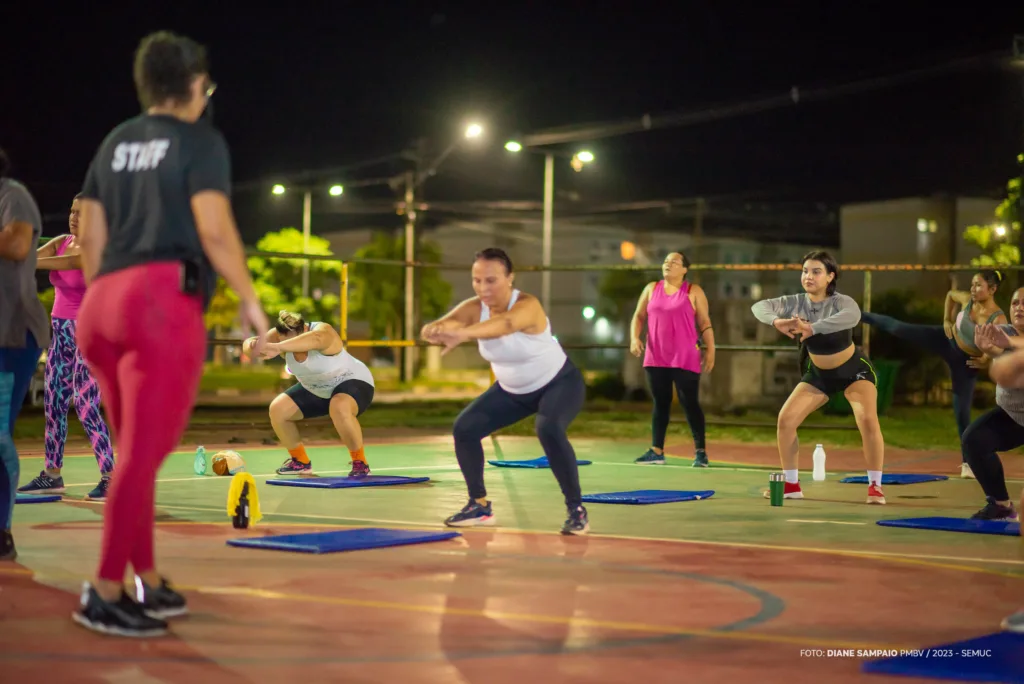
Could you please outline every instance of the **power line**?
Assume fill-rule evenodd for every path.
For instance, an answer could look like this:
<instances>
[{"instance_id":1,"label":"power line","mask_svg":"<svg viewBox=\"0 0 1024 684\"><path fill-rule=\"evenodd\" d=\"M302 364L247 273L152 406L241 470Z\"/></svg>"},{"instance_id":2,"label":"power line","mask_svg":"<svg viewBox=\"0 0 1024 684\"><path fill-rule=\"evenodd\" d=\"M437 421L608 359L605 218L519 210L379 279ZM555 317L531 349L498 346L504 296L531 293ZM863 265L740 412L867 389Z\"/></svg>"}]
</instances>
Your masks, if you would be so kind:
<instances>
[{"instance_id":1,"label":"power line","mask_svg":"<svg viewBox=\"0 0 1024 684\"><path fill-rule=\"evenodd\" d=\"M646 114L621 121L580 124L549 129L525 136L521 143L525 146L532 147L600 139L659 129L682 127L794 106L807 101L822 101L891 87L936 76L943 73L994 64L1007 58L1006 51L994 51L936 65L910 70L904 72L860 80L833 86L804 90L794 86L785 94L744 101L733 104L696 110L680 110L657 115Z\"/></svg>"}]
</instances>

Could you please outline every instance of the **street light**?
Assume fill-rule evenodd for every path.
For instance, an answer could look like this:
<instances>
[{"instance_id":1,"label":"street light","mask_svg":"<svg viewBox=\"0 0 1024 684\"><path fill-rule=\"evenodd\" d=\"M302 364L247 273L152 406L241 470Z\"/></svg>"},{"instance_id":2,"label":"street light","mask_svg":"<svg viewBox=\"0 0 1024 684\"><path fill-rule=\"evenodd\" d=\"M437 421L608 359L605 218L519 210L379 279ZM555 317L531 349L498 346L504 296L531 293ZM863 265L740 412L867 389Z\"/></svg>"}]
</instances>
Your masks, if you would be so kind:
<instances>
[{"instance_id":1,"label":"street light","mask_svg":"<svg viewBox=\"0 0 1024 684\"><path fill-rule=\"evenodd\" d=\"M542 305L549 315L551 314L550 304L551 274L547 267L551 266L554 170L554 160L555 152L545 152L545 167L543 205L542 251L542 262L545 268L542 272ZM593 162L595 158L592 152L585 150L581 150L572 156L570 164L577 172L581 171L584 164ZM522 151L523 147L518 141L508 141L505 145L505 149L513 153Z\"/></svg>"},{"instance_id":2,"label":"street light","mask_svg":"<svg viewBox=\"0 0 1024 684\"><path fill-rule=\"evenodd\" d=\"M303 205L303 252L308 254L311 231L311 206L313 186L293 186L304 192ZM310 264L306 259L303 264L302 291L304 297L309 295L309 282ZM337 197L343 195L343 186L339 184L334 184L329 187L328 192L331 196ZM272 194L279 196L286 194L287 188L282 184L275 184L271 190Z\"/></svg>"},{"instance_id":3,"label":"street light","mask_svg":"<svg viewBox=\"0 0 1024 684\"><path fill-rule=\"evenodd\" d=\"M465 133L465 137L470 139L479 137L483 133L483 129L481 125L474 123L468 126Z\"/></svg>"}]
</instances>

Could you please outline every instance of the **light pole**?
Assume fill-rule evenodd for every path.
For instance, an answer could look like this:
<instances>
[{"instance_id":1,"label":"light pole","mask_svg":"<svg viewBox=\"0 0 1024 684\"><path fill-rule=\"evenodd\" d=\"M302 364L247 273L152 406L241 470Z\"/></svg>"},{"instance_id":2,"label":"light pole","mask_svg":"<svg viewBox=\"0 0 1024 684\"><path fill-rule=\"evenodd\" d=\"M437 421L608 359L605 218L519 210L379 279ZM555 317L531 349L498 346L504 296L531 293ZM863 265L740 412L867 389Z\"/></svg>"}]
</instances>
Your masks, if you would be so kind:
<instances>
[{"instance_id":1,"label":"light pole","mask_svg":"<svg viewBox=\"0 0 1024 684\"><path fill-rule=\"evenodd\" d=\"M312 193L318 187L306 185L293 185L292 188L303 191L303 221L302 225L303 235L303 253L308 254L311 231L311 215ZM309 288L310 264L306 259L303 264L302 287L303 298L309 296ZM338 197L342 195L345 190L341 184L333 184L328 189L329 196ZM275 184L272 188L272 194L279 196L285 195L288 189L284 184Z\"/></svg>"},{"instance_id":2,"label":"light pole","mask_svg":"<svg viewBox=\"0 0 1024 684\"><path fill-rule=\"evenodd\" d=\"M541 294L542 304L546 312L551 315L550 303L551 281L551 274L550 270L553 235L554 160L557 153L548 151L542 153L545 157L545 165L543 195L542 246L542 263L545 269L542 273L542 281ZM570 164L575 171L580 172L584 165L594 161L593 152L582 150L571 156ZM506 151L517 153L524 149L523 145L516 141L508 141L505 146ZM535 151L527 147L530 152Z\"/></svg>"},{"instance_id":3,"label":"light pole","mask_svg":"<svg viewBox=\"0 0 1024 684\"><path fill-rule=\"evenodd\" d=\"M419 169L420 160L417 154L417 172L406 172L405 179L404 210L405 214L404 247L406 266L404 270L404 337L407 341L416 339L415 320L415 288L414 267L410 265L415 259L416 188L433 175L450 154L454 152L461 142L457 139L424 170ZM414 375L416 347L404 347L402 351L402 367L401 379L406 382L411 382ZM484 133L483 125L474 122L467 125L464 131L464 138L473 141L480 138Z\"/></svg>"}]
</instances>

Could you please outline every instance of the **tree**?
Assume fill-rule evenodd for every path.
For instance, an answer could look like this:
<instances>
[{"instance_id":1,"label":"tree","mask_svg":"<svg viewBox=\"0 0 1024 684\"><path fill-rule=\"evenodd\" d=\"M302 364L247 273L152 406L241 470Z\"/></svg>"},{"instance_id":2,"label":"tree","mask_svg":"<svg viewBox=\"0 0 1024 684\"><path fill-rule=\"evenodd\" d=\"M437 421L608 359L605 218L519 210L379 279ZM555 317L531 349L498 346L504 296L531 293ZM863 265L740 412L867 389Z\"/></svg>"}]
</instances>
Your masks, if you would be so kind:
<instances>
[{"instance_id":1,"label":"tree","mask_svg":"<svg viewBox=\"0 0 1024 684\"><path fill-rule=\"evenodd\" d=\"M402 268L392 265L358 263L350 266L349 311L352 318L369 322L371 339L386 339L393 340L402 338L405 305L404 272ZM416 295L421 320L433 320L444 314L450 305L452 286L443 278L439 268L419 268L418 273ZM385 233L378 233L371 242L355 252L354 259L405 260L404 236L394 237ZM441 252L438 245L424 240L418 244L417 261L430 263L441 263Z\"/></svg>"},{"instance_id":2,"label":"tree","mask_svg":"<svg viewBox=\"0 0 1024 684\"><path fill-rule=\"evenodd\" d=\"M1015 265L1020 263L1021 225L1020 205L1021 199L1021 178L1014 178L1007 183L1007 197L1001 202L996 211L996 219L992 224L970 226L965 229L964 239L982 249L982 255L972 260L972 265L981 266ZM1018 161L1024 163L1024 153L1018 157Z\"/></svg>"},{"instance_id":3,"label":"tree","mask_svg":"<svg viewBox=\"0 0 1024 684\"><path fill-rule=\"evenodd\" d=\"M254 282L255 291L271 319L282 309L298 311L309 321L322 321L338 325L340 318L340 297L329 289L336 289L340 279L340 263L333 261L310 261L309 296L302 297L302 273L304 260L272 257L248 257L247 264ZM204 319L207 329L219 337L237 325L240 298L220 277ZM257 249L264 252L303 253L303 234L294 228L289 227L277 232L266 234L256 245ZM328 240L310 235L309 254L331 255ZM216 346L214 362L223 363L225 347Z\"/></svg>"},{"instance_id":4,"label":"tree","mask_svg":"<svg viewBox=\"0 0 1024 684\"><path fill-rule=\"evenodd\" d=\"M253 256L248 259L248 266L253 275L255 291L266 311L274 317L282 309L299 311L307 321L321 321L331 323L336 326L340 323L340 296L331 291L340 283L341 261L329 261L315 260L309 262L309 294L303 297L302 288L303 259ZM279 231L266 234L257 243L256 248L262 252L303 253L303 234L294 228L288 227ZM332 255L329 240L310 235L308 253L327 256Z\"/></svg>"},{"instance_id":5,"label":"tree","mask_svg":"<svg viewBox=\"0 0 1024 684\"><path fill-rule=\"evenodd\" d=\"M641 294L646 285L657 278L655 273L636 270L611 270L600 280L598 314L618 323L628 324L632 317Z\"/></svg>"}]
</instances>

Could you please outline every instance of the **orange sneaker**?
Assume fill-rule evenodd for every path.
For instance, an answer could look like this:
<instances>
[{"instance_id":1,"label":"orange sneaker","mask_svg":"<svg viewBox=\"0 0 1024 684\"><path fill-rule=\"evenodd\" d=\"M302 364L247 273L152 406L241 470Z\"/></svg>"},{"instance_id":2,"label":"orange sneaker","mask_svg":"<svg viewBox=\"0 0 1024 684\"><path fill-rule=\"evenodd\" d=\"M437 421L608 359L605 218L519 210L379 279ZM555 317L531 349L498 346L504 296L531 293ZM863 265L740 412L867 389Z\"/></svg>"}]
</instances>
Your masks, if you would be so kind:
<instances>
[{"instance_id":1,"label":"orange sneaker","mask_svg":"<svg viewBox=\"0 0 1024 684\"><path fill-rule=\"evenodd\" d=\"M883 491L880 485L874 484L873 483L869 485L868 490L867 503L872 504L884 504L886 503Z\"/></svg>"}]
</instances>

